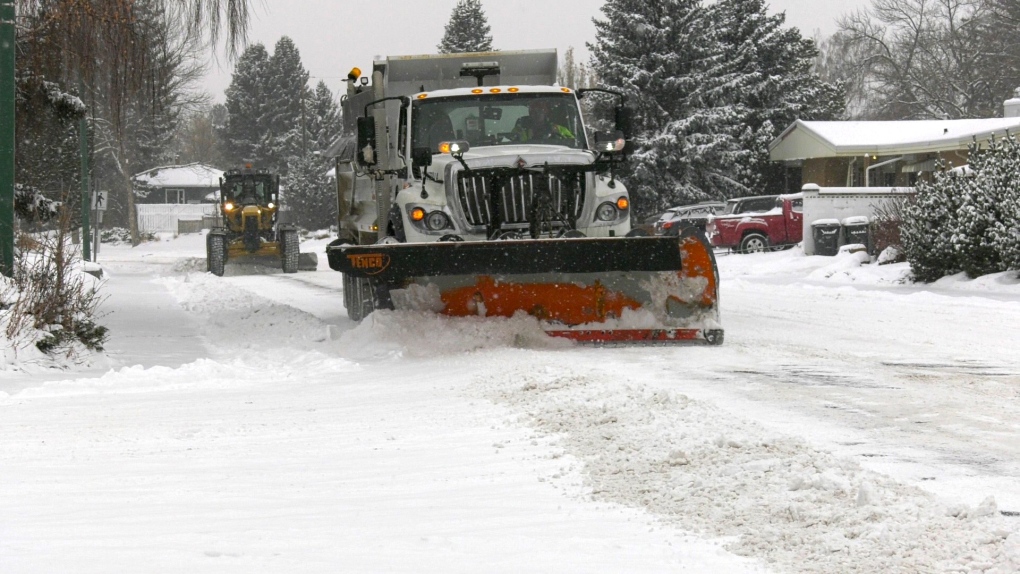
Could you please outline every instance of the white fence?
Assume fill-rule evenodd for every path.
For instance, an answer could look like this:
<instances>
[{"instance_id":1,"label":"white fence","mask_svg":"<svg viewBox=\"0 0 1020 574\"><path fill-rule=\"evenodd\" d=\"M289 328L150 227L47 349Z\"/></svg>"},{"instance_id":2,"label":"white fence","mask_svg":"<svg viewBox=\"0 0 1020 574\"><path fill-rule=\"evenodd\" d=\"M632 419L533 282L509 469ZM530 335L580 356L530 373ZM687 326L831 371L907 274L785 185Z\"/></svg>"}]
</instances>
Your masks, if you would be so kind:
<instances>
[{"instance_id":1,"label":"white fence","mask_svg":"<svg viewBox=\"0 0 1020 574\"><path fill-rule=\"evenodd\" d=\"M136 204L139 231L143 233L149 233L166 232L177 233L179 228L179 220L200 220L205 216L214 216L217 204Z\"/></svg>"},{"instance_id":2,"label":"white fence","mask_svg":"<svg viewBox=\"0 0 1020 574\"><path fill-rule=\"evenodd\" d=\"M815 184L805 184L802 189L804 197L803 246L805 255L815 255L812 223L819 220L841 220L851 217L866 216L870 222L874 219L876 208L891 199L903 197L914 192L913 187L890 187L822 188Z\"/></svg>"}]
</instances>

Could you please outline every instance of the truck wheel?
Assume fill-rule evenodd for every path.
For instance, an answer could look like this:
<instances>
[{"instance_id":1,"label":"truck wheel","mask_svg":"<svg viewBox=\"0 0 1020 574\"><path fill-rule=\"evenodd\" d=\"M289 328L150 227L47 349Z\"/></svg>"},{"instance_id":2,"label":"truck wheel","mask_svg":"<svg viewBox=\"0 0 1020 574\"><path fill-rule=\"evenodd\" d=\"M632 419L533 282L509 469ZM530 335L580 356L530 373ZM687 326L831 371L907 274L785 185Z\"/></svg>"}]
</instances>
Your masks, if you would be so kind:
<instances>
[{"instance_id":1,"label":"truck wheel","mask_svg":"<svg viewBox=\"0 0 1020 574\"><path fill-rule=\"evenodd\" d=\"M282 268L285 273L295 273L298 271L299 253L299 240L295 230L284 230L280 232L280 244L282 259Z\"/></svg>"},{"instance_id":2,"label":"truck wheel","mask_svg":"<svg viewBox=\"0 0 1020 574\"><path fill-rule=\"evenodd\" d=\"M763 252L769 250L769 242L767 237L759 233L751 233L743 237L738 248L740 253L754 253Z\"/></svg>"},{"instance_id":3,"label":"truck wheel","mask_svg":"<svg viewBox=\"0 0 1020 574\"><path fill-rule=\"evenodd\" d=\"M349 317L352 321L359 322L374 311L371 286L367 279L363 279L353 278L346 274L343 275L344 298L344 303Z\"/></svg>"},{"instance_id":4,"label":"truck wheel","mask_svg":"<svg viewBox=\"0 0 1020 574\"><path fill-rule=\"evenodd\" d=\"M721 329L712 329L704 331L704 335L707 343L715 346L722 345L724 340L724 331Z\"/></svg>"},{"instance_id":5,"label":"truck wheel","mask_svg":"<svg viewBox=\"0 0 1020 574\"><path fill-rule=\"evenodd\" d=\"M217 276L222 277L224 273L226 258L226 244L224 235L217 234L208 236L207 245L207 256L208 268L210 272Z\"/></svg>"}]
</instances>

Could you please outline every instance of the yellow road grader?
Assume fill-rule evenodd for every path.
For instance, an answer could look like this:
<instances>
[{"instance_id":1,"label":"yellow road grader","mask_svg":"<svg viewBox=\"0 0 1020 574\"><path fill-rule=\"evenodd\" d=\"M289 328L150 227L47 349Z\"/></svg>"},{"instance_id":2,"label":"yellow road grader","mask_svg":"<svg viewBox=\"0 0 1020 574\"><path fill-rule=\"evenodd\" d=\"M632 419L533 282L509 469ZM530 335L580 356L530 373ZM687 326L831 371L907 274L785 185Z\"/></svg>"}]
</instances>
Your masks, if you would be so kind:
<instances>
[{"instance_id":1,"label":"yellow road grader","mask_svg":"<svg viewBox=\"0 0 1020 574\"><path fill-rule=\"evenodd\" d=\"M220 181L220 195L217 226L207 235L207 256L208 270L218 276L223 276L227 261L252 261L267 260L281 267L285 273L296 273L299 266L299 240L296 227L279 224L279 176L262 169L255 169L249 164L242 168L227 170Z\"/></svg>"}]
</instances>

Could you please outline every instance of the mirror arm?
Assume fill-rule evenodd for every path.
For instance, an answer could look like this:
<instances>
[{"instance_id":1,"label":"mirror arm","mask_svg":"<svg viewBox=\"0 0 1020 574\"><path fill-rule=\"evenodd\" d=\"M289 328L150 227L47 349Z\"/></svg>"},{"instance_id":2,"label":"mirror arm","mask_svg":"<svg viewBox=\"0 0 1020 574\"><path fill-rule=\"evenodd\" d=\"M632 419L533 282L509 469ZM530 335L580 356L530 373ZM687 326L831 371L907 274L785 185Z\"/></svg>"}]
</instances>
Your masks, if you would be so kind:
<instances>
[{"instance_id":1,"label":"mirror arm","mask_svg":"<svg viewBox=\"0 0 1020 574\"><path fill-rule=\"evenodd\" d=\"M598 88L583 88L575 90L578 99L583 99L587 93L604 93L616 96L620 98L620 105L626 105L626 94L620 91L610 89Z\"/></svg>"},{"instance_id":2,"label":"mirror arm","mask_svg":"<svg viewBox=\"0 0 1020 574\"><path fill-rule=\"evenodd\" d=\"M367 103L364 107L364 117L370 117L369 108L381 103L388 101L401 101L401 107L406 107L410 105L410 98L406 96L390 96L392 97L381 98Z\"/></svg>"},{"instance_id":3,"label":"mirror arm","mask_svg":"<svg viewBox=\"0 0 1020 574\"><path fill-rule=\"evenodd\" d=\"M456 159L462 166L465 172L469 174L471 173L471 169L466 163L463 159L463 154L459 154L457 155L453 155L454 159Z\"/></svg>"}]
</instances>

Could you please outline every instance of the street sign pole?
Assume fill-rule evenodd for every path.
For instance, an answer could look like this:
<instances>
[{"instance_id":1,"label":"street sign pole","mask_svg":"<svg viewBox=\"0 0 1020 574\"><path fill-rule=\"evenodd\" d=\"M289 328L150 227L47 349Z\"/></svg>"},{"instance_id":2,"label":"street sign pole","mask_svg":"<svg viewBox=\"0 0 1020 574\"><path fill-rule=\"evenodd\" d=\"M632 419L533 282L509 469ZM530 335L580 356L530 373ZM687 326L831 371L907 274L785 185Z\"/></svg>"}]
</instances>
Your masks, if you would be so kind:
<instances>
[{"instance_id":1,"label":"street sign pole","mask_svg":"<svg viewBox=\"0 0 1020 574\"><path fill-rule=\"evenodd\" d=\"M92 253L93 257L93 261L98 261L98 257L100 245L100 229L103 222L103 211L96 211L96 224L94 227L94 232L93 249Z\"/></svg>"},{"instance_id":2,"label":"street sign pole","mask_svg":"<svg viewBox=\"0 0 1020 574\"><path fill-rule=\"evenodd\" d=\"M79 133L80 145L81 177L81 202L82 224L82 255L84 261L91 261L90 244L90 224L89 220L90 212L90 205L88 159L88 127L87 116L83 115L80 121ZM84 98L84 84L79 81L79 92Z\"/></svg>"},{"instance_id":3,"label":"street sign pole","mask_svg":"<svg viewBox=\"0 0 1020 574\"><path fill-rule=\"evenodd\" d=\"M97 261L100 247L100 229L103 222L103 216L107 207L108 201L108 192L104 190L97 190L92 197L91 209L95 211L96 219L96 224L94 227L94 237L93 241L94 245L92 254L93 256L93 261Z\"/></svg>"},{"instance_id":4,"label":"street sign pole","mask_svg":"<svg viewBox=\"0 0 1020 574\"><path fill-rule=\"evenodd\" d=\"M15 150L15 0L0 0L0 274L11 277L14 271L14 206Z\"/></svg>"}]
</instances>

